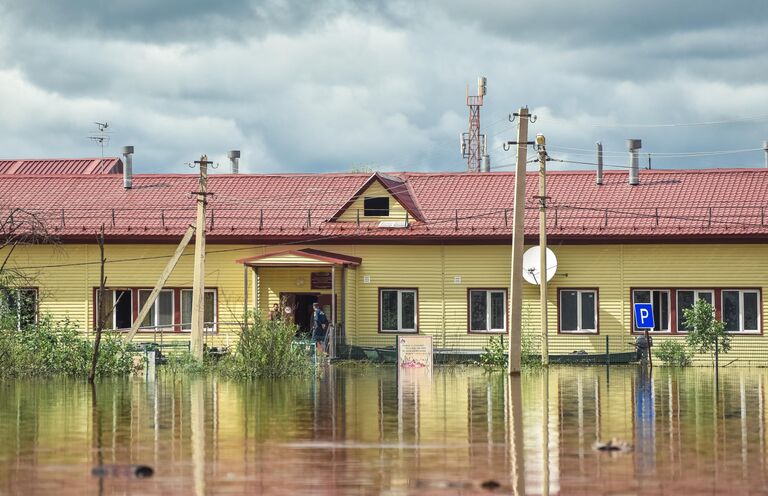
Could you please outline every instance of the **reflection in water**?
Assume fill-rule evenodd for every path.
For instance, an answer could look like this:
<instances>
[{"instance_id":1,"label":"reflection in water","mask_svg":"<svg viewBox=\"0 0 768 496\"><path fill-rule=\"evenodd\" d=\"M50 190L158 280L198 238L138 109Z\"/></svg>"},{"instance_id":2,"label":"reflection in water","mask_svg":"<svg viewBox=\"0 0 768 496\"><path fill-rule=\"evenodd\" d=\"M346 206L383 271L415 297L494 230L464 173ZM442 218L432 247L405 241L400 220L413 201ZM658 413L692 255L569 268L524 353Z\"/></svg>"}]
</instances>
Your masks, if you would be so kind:
<instances>
[{"instance_id":1,"label":"reflection in water","mask_svg":"<svg viewBox=\"0 0 768 496\"><path fill-rule=\"evenodd\" d=\"M214 492L349 494L388 492L448 494L483 492L482 482L494 481L505 494L693 493L726 490L731 493L766 492L765 371L725 369L717 381L709 369L669 370L657 367L652 376L637 368L612 367L609 380L604 368L567 368L527 371L518 379L469 367L436 368L430 376L416 370L398 375L393 367L325 369L319 379L238 383L215 378L191 379L161 377L155 382L128 380L105 381L92 389L86 384L65 380L43 381L23 380L0 383L0 494L73 492L178 493L202 494ZM91 468L101 464L122 466L148 464L156 470L152 479L90 477ZM592 450L593 443L617 438L635 445L630 453L603 453Z\"/></svg>"}]
</instances>

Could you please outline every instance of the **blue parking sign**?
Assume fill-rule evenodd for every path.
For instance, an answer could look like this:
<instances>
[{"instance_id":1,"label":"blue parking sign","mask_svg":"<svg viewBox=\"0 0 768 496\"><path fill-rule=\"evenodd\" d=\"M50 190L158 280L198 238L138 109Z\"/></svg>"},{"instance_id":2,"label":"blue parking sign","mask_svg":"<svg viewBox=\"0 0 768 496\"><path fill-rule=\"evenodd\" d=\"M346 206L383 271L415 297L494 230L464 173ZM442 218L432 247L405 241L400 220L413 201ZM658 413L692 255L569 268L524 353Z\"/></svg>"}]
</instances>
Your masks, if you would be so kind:
<instances>
[{"instance_id":1,"label":"blue parking sign","mask_svg":"<svg viewBox=\"0 0 768 496\"><path fill-rule=\"evenodd\" d=\"M637 329L653 329L655 326L653 311L653 305L650 303L635 303L634 306L635 325Z\"/></svg>"}]
</instances>

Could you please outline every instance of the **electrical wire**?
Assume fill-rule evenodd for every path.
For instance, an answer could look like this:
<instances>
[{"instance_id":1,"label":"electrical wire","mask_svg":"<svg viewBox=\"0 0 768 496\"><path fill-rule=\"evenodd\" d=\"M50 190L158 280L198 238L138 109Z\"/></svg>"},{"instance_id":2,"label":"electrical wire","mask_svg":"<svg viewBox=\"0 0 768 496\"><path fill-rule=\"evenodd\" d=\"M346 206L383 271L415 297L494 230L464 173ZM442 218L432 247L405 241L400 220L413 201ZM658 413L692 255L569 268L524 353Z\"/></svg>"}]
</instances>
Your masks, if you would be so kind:
<instances>
[{"instance_id":1,"label":"electrical wire","mask_svg":"<svg viewBox=\"0 0 768 496\"><path fill-rule=\"evenodd\" d=\"M659 128L682 127L688 127L712 125L728 124L768 119L768 114L764 114L760 115L750 116L740 118L723 120L698 122L680 123L668 123L646 124L595 124L590 127L598 127L602 128L609 127L626 128L630 127L641 128Z\"/></svg>"}]
</instances>

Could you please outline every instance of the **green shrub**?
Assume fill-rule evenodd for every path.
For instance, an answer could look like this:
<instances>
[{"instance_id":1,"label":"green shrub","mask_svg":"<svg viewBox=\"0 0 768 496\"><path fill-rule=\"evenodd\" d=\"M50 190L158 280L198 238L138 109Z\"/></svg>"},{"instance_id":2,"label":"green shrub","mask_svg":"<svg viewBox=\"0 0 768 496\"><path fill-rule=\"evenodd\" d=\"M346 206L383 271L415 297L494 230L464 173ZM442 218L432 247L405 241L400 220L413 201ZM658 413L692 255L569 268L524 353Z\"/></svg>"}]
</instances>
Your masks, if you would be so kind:
<instances>
[{"instance_id":1,"label":"green shrub","mask_svg":"<svg viewBox=\"0 0 768 496\"><path fill-rule=\"evenodd\" d=\"M709 353L712 357L713 363L715 350L717 349L718 353L727 353L730 349L730 341L731 337L726 331L724 322L715 319L715 310L713 306L702 299L698 299L691 308L683 309L684 319L686 325L688 329L686 336L686 340L689 347L699 353Z\"/></svg>"},{"instance_id":2,"label":"green shrub","mask_svg":"<svg viewBox=\"0 0 768 496\"><path fill-rule=\"evenodd\" d=\"M504 344L503 336L493 336L489 338L488 346L484 347L484 351L480 356L478 364L490 369L501 368L505 368L507 365L507 351Z\"/></svg>"},{"instance_id":3,"label":"green shrub","mask_svg":"<svg viewBox=\"0 0 768 496\"><path fill-rule=\"evenodd\" d=\"M217 366L224 373L244 378L263 377L284 377L310 374L314 368L304 349L293 345L293 341L297 332L297 327L283 319L273 320L268 320L253 312L249 317L249 325L241 330L235 355L223 358Z\"/></svg>"},{"instance_id":4,"label":"green shrub","mask_svg":"<svg viewBox=\"0 0 768 496\"><path fill-rule=\"evenodd\" d=\"M86 377L89 371L93 352L93 343L84 337L69 320L55 321L48 315L44 315L31 327L22 331L17 330L15 326L0 326L0 377L37 376L63 375L77 377ZM100 376L119 375L127 375L133 372L132 346L123 342L121 337L111 333L103 333L96 373Z\"/></svg>"},{"instance_id":5,"label":"green shrub","mask_svg":"<svg viewBox=\"0 0 768 496\"><path fill-rule=\"evenodd\" d=\"M660 345L656 346L653 353L655 357L662 361L665 365L681 367L688 366L691 362L692 354L682 342L675 340L665 340Z\"/></svg>"}]
</instances>

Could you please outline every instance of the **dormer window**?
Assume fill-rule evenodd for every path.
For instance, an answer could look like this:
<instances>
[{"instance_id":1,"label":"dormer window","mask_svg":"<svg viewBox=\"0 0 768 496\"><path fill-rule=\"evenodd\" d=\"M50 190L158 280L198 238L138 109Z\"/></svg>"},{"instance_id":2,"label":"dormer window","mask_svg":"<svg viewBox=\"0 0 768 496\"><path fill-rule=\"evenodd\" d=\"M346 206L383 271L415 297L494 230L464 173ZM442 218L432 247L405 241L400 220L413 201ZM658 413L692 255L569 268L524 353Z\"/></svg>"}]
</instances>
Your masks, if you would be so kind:
<instances>
[{"instance_id":1,"label":"dormer window","mask_svg":"<svg viewBox=\"0 0 768 496\"><path fill-rule=\"evenodd\" d=\"M389 197L366 197L364 200L364 217L384 217L389 216Z\"/></svg>"}]
</instances>

